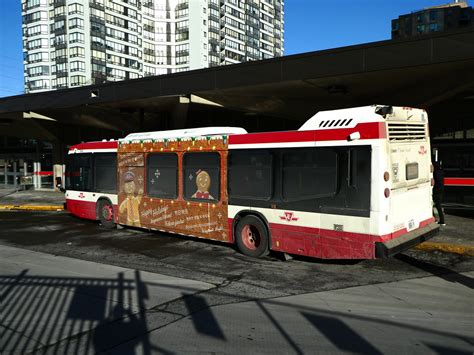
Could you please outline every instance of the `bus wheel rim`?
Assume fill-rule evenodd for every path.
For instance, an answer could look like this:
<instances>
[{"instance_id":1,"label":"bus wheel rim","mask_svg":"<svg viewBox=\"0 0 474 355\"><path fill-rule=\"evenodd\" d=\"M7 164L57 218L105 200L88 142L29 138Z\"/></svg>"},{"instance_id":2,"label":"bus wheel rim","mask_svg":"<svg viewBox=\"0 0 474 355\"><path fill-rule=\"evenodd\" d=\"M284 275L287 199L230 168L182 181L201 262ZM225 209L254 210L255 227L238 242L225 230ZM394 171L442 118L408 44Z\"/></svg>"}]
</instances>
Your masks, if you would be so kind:
<instances>
[{"instance_id":1,"label":"bus wheel rim","mask_svg":"<svg viewBox=\"0 0 474 355\"><path fill-rule=\"evenodd\" d=\"M241 236L243 243L247 249L252 250L256 250L258 247L260 243L260 236L257 229L254 227L250 225L245 225L242 230L241 232Z\"/></svg>"},{"instance_id":2,"label":"bus wheel rim","mask_svg":"<svg viewBox=\"0 0 474 355\"><path fill-rule=\"evenodd\" d=\"M113 217L113 210L111 205L109 204L107 204L103 206L102 210L102 214L105 220L107 221L111 221Z\"/></svg>"}]
</instances>

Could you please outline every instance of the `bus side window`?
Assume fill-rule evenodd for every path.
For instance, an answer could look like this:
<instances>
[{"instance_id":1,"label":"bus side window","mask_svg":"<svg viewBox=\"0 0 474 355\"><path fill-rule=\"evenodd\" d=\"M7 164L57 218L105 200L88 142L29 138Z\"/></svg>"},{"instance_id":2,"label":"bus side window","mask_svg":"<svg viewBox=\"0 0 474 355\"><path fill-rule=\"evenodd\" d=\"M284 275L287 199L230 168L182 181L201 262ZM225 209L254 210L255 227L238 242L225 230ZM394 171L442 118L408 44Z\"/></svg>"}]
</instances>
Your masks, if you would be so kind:
<instances>
[{"instance_id":1,"label":"bus side window","mask_svg":"<svg viewBox=\"0 0 474 355\"><path fill-rule=\"evenodd\" d=\"M348 179L347 177L348 185L349 187L356 188L357 184L357 151L349 148L348 153Z\"/></svg>"},{"instance_id":2,"label":"bus side window","mask_svg":"<svg viewBox=\"0 0 474 355\"><path fill-rule=\"evenodd\" d=\"M337 192L337 184L338 176L337 172L338 158L336 151L331 148L303 148L287 150L283 153L282 160L282 166L283 178L282 187L283 199L286 201L294 201L330 197L334 196Z\"/></svg>"},{"instance_id":3,"label":"bus side window","mask_svg":"<svg viewBox=\"0 0 474 355\"><path fill-rule=\"evenodd\" d=\"M272 197L273 187L273 159L272 155L269 151L253 149L248 151L242 150L230 151L228 161L228 190L230 198L238 198L256 200L268 200Z\"/></svg>"},{"instance_id":4,"label":"bus side window","mask_svg":"<svg viewBox=\"0 0 474 355\"><path fill-rule=\"evenodd\" d=\"M174 153L154 153L147 156L147 195L151 197L156 197L173 199L178 196L177 180L178 178L177 170L178 172L178 156Z\"/></svg>"},{"instance_id":5,"label":"bus side window","mask_svg":"<svg viewBox=\"0 0 474 355\"><path fill-rule=\"evenodd\" d=\"M106 193L117 193L117 159L115 153L98 153L94 155L94 191Z\"/></svg>"},{"instance_id":6,"label":"bus side window","mask_svg":"<svg viewBox=\"0 0 474 355\"><path fill-rule=\"evenodd\" d=\"M217 153L209 153L186 153L183 157L183 176L184 198L188 200L213 201L219 200L220 196L220 155Z\"/></svg>"}]
</instances>

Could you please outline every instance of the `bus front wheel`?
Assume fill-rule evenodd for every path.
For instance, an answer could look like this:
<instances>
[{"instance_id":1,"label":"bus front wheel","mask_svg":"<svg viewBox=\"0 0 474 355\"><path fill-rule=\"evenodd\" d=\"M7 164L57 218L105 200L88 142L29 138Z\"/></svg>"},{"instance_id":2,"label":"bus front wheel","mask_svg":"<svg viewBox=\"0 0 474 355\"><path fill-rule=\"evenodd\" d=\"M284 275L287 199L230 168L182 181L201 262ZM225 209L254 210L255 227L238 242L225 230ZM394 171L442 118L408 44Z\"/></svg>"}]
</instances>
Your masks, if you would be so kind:
<instances>
[{"instance_id":1,"label":"bus front wheel","mask_svg":"<svg viewBox=\"0 0 474 355\"><path fill-rule=\"evenodd\" d=\"M113 206L110 201L103 199L99 201L98 208L98 218L101 224L106 228L111 228L115 227L115 223L114 212Z\"/></svg>"},{"instance_id":2,"label":"bus front wheel","mask_svg":"<svg viewBox=\"0 0 474 355\"><path fill-rule=\"evenodd\" d=\"M253 215L247 215L240 220L237 225L235 231L235 237L238 248L245 255L253 257L260 257L269 253L269 242L268 233L265 225L261 219Z\"/></svg>"}]
</instances>

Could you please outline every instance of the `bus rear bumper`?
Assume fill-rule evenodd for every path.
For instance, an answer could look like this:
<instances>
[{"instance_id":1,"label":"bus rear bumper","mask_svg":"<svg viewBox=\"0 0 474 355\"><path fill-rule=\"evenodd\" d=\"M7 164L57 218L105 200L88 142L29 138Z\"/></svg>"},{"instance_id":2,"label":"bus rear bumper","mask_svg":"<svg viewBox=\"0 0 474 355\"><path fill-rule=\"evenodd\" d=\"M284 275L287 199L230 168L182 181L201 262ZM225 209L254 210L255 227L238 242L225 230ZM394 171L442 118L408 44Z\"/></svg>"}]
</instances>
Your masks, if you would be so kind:
<instances>
[{"instance_id":1,"label":"bus rear bumper","mask_svg":"<svg viewBox=\"0 0 474 355\"><path fill-rule=\"evenodd\" d=\"M411 248L435 236L439 231L439 226L435 221L423 227L417 229L401 236L397 238L390 240L386 242L375 242L375 258L387 258L397 254L403 251Z\"/></svg>"}]
</instances>

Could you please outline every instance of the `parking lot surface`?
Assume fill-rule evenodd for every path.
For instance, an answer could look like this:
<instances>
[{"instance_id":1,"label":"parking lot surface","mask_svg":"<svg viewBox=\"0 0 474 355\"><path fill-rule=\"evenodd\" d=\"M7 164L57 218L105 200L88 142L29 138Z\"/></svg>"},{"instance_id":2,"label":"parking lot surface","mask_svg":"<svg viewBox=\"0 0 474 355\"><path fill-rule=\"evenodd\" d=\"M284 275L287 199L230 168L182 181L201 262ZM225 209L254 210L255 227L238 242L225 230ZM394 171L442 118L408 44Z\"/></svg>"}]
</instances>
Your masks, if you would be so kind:
<instances>
[{"instance_id":1,"label":"parking lot surface","mask_svg":"<svg viewBox=\"0 0 474 355\"><path fill-rule=\"evenodd\" d=\"M411 250L391 259L355 261L328 261L296 257L285 262L279 253L260 259L252 259L241 254L231 245L127 228L110 230L102 228L97 222L78 219L65 212L1 211L0 247L2 251L2 294L9 290L14 300L2 321L3 334L8 343L0 346L4 350L14 351L41 349L46 353L93 353L103 351L114 353L196 353L205 352L238 353L260 349L262 353L272 352L303 353L318 351L340 352L347 351L382 353L396 353L400 351L425 353L465 352L472 348L472 300L474 257L438 251ZM466 238L473 223L471 218L450 216L445 234ZM65 308L47 308L43 300L50 295ZM44 313L43 320L32 318L38 308ZM56 318L64 331L59 331L52 326ZM341 333L348 341L339 341ZM36 343L30 339L43 339Z\"/></svg>"}]
</instances>

